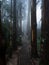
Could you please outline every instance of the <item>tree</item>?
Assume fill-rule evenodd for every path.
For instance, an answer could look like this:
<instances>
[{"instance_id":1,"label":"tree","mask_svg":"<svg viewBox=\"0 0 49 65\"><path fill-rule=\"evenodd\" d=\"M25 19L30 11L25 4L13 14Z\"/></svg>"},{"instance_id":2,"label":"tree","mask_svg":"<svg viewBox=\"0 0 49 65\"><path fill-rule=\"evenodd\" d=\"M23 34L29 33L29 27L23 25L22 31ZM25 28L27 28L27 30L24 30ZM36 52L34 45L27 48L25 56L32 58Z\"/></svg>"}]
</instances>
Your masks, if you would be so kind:
<instances>
[{"instance_id":1,"label":"tree","mask_svg":"<svg viewBox=\"0 0 49 65\"><path fill-rule=\"evenodd\" d=\"M31 33L32 34L31 37L32 37L31 44L31 53L32 57L36 58L38 56L37 51L37 29L36 16L36 0L32 0L32 4L31 13L31 30L32 28Z\"/></svg>"},{"instance_id":2,"label":"tree","mask_svg":"<svg viewBox=\"0 0 49 65\"><path fill-rule=\"evenodd\" d=\"M1 16L1 7L2 1L0 1L0 65L6 65L6 60L5 56L6 52L5 41L2 29L2 25Z\"/></svg>"},{"instance_id":3,"label":"tree","mask_svg":"<svg viewBox=\"0 0 49 65\"><path fill-rule=\"evenodd\" d=\"M14 50L16 48L17 49L16 41L17 37L16 39L17 35L17 15L16 4L16 0L14 0L13 3L13 44Z\"/></svg>"},{"instance_id":4,"label":"tree","mask_svg":"<svg viewBox=\"0 0 49 65\"><path fill-rule=\"evenodd\" d=\"M43 0L42 3L43 7L42 5L42 25L41 32L42 30L41 39L41 62L40 60L41 64L42 65L42 64L45 65L49 65L49 28L48 30L49 26L49 6L48 8L49 4L49 0L45 1L47 0Z\"/></svg>"},{"instance_id":5,"label":"tree","mask_svg":"<svg viewBox=\"0 0 49 65\"><path fill-rule=\"evenodd\" d=\"M27 35L29 40L31 40L31 0L29 0L28 3L28 12L27 23Z\"/></svg>"}]
</instances>

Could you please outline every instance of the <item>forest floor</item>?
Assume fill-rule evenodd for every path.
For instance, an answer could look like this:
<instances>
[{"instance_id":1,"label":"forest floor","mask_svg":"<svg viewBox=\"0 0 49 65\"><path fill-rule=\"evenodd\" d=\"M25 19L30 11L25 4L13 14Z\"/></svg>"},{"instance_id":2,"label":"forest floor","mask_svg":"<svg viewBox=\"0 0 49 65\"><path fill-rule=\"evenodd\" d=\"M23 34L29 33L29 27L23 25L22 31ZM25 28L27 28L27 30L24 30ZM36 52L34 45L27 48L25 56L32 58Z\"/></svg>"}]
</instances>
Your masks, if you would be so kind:
<instances>
[{"instance_id":1,"label":"forest floor","mask_svg":"<svg viewBox=\"0 0 49 65\"><path fill-rule=\"evenodd\" d=\"M14 51L12 54L12 56L7 63L7 65L18 65L17 62L18 64L18 59L19 51L21 48L22 47L18 47L18 50Z\"/></svg>"},{"instance_id":2,"label":"forest floor","mask_svg":"<svg viewBox=\"0 0 49 65\"><path fill-rule=\"evenodd\" d=\"M28 38L26 37L22 37L22 43L23 43L22 47L19 47L17 52L16 50L12 55L12 58L8 61L7 65L39 65L39 61L38 60L40 59L34 59L34 57L31 61L31 48L30 41L26 39Z\"/></svg>"}]
</instances>

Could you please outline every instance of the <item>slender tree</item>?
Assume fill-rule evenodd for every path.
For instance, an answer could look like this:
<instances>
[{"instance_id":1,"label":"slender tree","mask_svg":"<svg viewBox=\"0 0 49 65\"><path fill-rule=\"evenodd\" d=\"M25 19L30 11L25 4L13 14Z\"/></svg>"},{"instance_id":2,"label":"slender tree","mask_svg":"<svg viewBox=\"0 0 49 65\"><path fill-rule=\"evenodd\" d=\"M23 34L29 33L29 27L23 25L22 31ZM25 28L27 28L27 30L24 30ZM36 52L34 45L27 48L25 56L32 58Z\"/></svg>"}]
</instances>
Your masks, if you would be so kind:
<instances>
[{"instance_id":1,"label":"slender tree","mask_svg":"<svg viewBox=\"0 0 49 65\"><path fill-rule=\"evenodd\" d=\"M6 65L6 61L5 54L6 50L5 45L5 40L3 34L2 28L1 17L1 5L2 1L0 1L0 65Z\"/></svg>"},{"instance_id":2,"label":"slender tree","mask_svg":"<svg viewBox=\"0 0 49 65\"><path fill-rule=\"evenodd\" d=\"M32 33L31 38L32 36L31 47L31 53L32 57L36 58L38 54L37 53L37 29L36 16L36 0L32 0L32 4L31 13L31 24L32 32L31 30Z\"/></svg>"},{"instance_id":3,"label":"slender tree","mask_svg":"<svg viewBox=\"0 0 49 65\"><path fill-rule=\"evenodd\" d=\"M13 34L12 29L12 13L13 15L12 10L12 0L11 0L11 4L10 15L10 28L9 32L10 30L10 35L9 39L10 43L10 48L9 57L12 57L12 50L13 52L12 43L12 32Z\"/></svg>"},{"instance_id":4,"label":"slender tree","mask_svg":"<svg viewBox=\"0 0 49 65\"><path fill-rule=\"evenodd\" d=\"M19 13L20 19L20 42L21 44L21 40L22 30L22 4L20 1L19 8L20 15Z\"/></svg>"},{"instance_id":5,"label":"slender tree","mask_svg":"<svg viewBox=\"0 0 49 65\"><path fill-rule=\"evenodd\" d=\"M17 34L17 15L16 4L16 0L13 0L13 47L16 48L17 48L16 42Z\"/></svg>"},{"instance_id":6,"label":"slender tree","mask_svg":"<svg viewBox=\"0 0 49 65\"><path fill-rule=\"evenodd\" d=\"M28 39L31 39L31 0L29 0L28 5L28 14L27 21L28 19L27 24L27 31Z\"/></svg>"}]
</instances>

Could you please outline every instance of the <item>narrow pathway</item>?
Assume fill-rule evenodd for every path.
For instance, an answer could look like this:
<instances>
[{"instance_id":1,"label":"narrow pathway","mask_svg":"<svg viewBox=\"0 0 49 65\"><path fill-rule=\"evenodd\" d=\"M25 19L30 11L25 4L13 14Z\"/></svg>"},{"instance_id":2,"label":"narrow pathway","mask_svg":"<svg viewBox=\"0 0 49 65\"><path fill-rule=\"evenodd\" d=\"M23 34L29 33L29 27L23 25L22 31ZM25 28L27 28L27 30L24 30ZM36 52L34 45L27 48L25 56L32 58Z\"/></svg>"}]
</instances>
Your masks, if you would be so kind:
<instances>
[{"instance_id":1,"label":"narrow pathway","mask_svg":"<svg viewBox=\"0 0 49 65\"><path fill-rule=\"evenodd\" d=\"M23 43L22 47L19 53L18 64L19 65L32 65L31 62L31 56L30 58L31 54L30 56L31 51L29 50L31 50L30 47L30 41L28 41L26 37L23 37L22 39L22 43Z\"/></svg>"},{"instance_id":2,"label":"narrow pathway","mask_svg":"<svg viewBox=\"0 0 49 65\"><path fill-rule=\"evenodd\" d=\"M39 59L35 59L33 58L32 62L31 59L31 44L29 40L28 41L27 37L23 37L22 39L22 43L23 43L22 47L19 47L19 50L14 52L12 55L12 57L7 64L8 65L39 65ZM17 52L18 52L18 53L17 54Z\"/></svg>"}]
</instances>

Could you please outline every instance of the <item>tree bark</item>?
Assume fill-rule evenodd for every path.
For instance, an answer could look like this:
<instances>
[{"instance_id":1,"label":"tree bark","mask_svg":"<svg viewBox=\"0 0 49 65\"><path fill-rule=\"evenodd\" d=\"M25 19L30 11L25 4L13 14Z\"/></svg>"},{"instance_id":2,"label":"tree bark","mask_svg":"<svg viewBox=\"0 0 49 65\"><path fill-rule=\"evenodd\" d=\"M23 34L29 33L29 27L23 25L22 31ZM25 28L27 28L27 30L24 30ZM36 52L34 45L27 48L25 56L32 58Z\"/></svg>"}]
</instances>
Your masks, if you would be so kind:
<instances>
[{"instance_id":1,"label":"tree bark","mask_svg":"<svg viewBox=\"0 0 49 65\"><path fill-rule=\"evenodd\" d=\"M1 17L1 4L2 2L0 0L0 65L6 65L6 61L5 54L6 50L5 45L5 41L2 29Z\"/></svg>"},{"instance_id":2,"label":"tree bark","mask_svg":"<svg viewBox=\"0 0 49 65\"><path fill-rule=\"evenodd\" d=\"M37 29L36 16L36 0L32 0L32 4L31 13L31 24L32 32L31 30L32 34L31 37L32 35L31 47L31 51L32 57L36 58L38 54L37 53Z\"/></svg>"},{"instance_id":3,"label":"tree bark","mask_svg":"<svg viewBox=\"0 0 49 65\"><path fill-rule=\"evenodd\" d=\"M17 49L17 45L16 41L17 35L17 16L16 5L16 0L13 0L13 48L16 49Z\"/></svg>"},{"instance_id":4,"label":"tree bark","mask_svg":"<svg viewBox=\"0 0 49 65\"><path fill-rule=\"evenodd\" d=\"M42 25L41 32L42 30L41 39L41 61L40 62L44 65L49 65L49 0L43 0L43 2L42 6L43 4L42 9Z\"/></svg>"}]
</instances>

